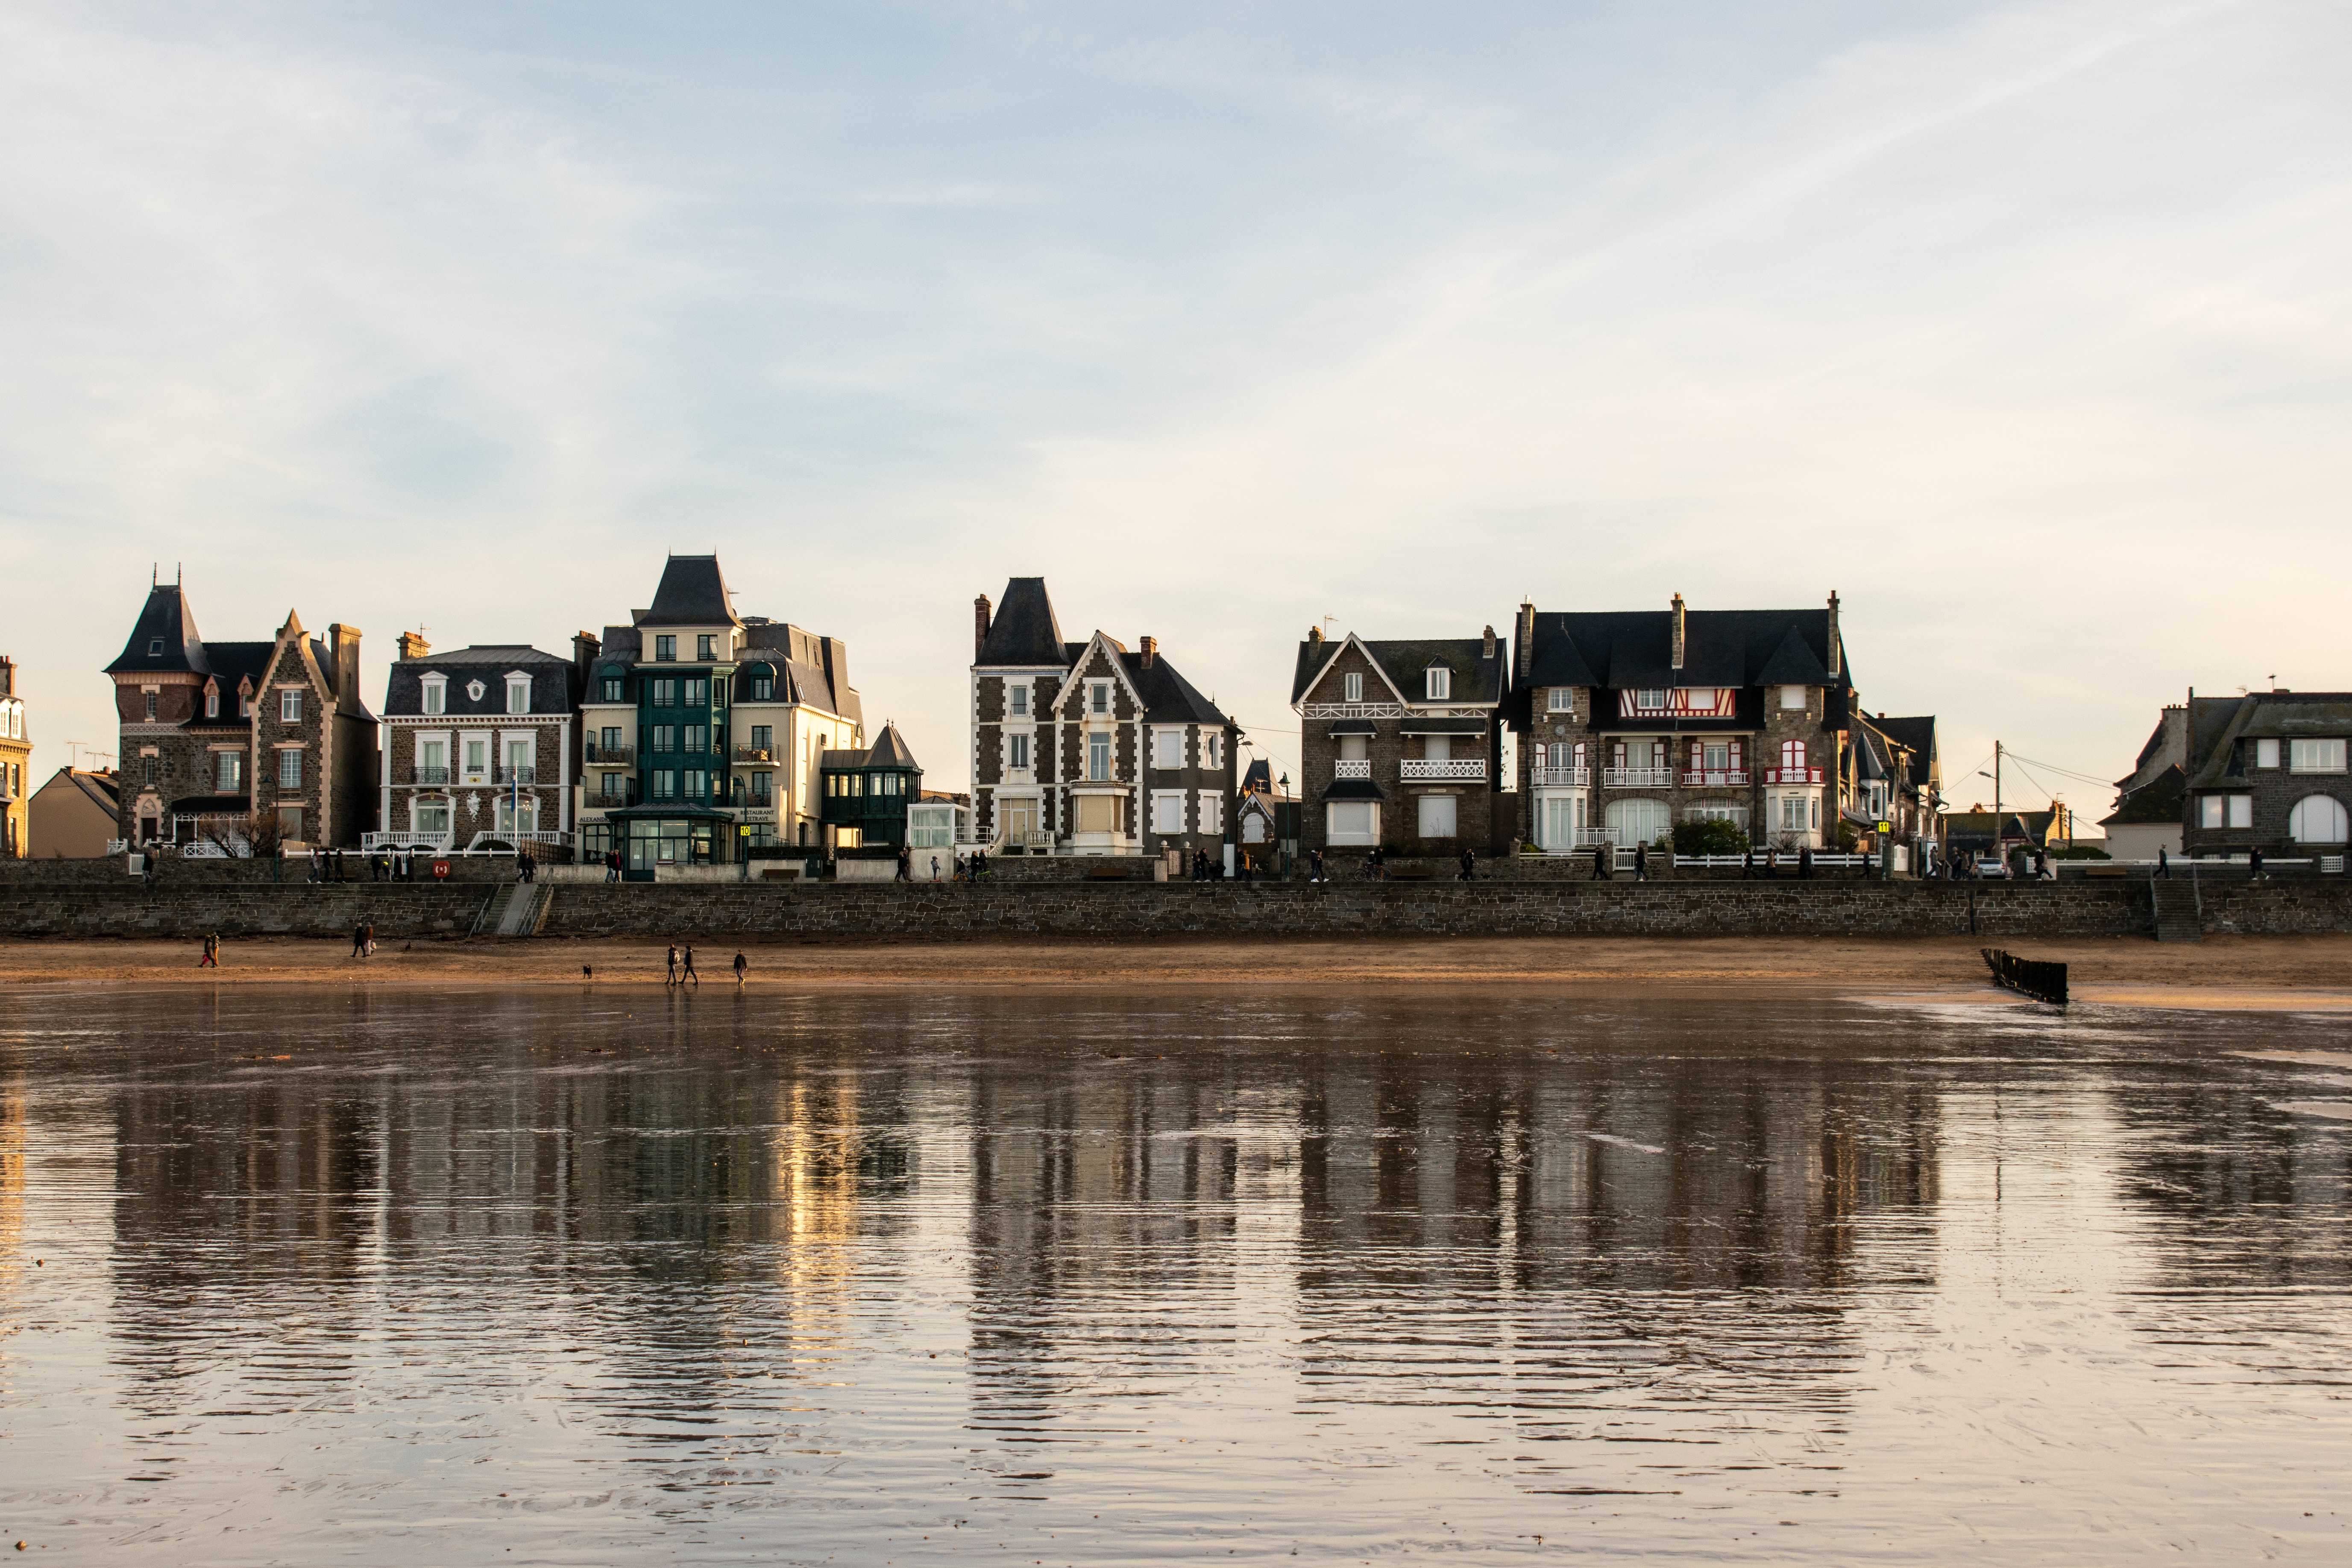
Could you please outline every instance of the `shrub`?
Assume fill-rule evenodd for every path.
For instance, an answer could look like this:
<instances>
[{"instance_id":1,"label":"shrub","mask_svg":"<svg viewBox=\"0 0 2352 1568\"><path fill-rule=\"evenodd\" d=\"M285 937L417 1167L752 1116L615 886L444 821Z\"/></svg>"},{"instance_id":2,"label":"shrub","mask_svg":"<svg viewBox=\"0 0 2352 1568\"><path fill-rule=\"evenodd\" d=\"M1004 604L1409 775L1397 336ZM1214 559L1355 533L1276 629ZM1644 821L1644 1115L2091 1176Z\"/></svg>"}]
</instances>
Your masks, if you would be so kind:
<instances>
[{"instance_id":1,"label":"shrub","mask_svg":"<svg viewBox=\"0 0 2352 1568\"><path fill-rule=\"evenodd\" d=\"M1717 856L1742 854L1749 847L1749 837L1736 823L1718 819L1696 819L1675 823L1672 832L1673 848L1677 855L1691 856L1712 855Z\"/></svg>"}]
</instances>

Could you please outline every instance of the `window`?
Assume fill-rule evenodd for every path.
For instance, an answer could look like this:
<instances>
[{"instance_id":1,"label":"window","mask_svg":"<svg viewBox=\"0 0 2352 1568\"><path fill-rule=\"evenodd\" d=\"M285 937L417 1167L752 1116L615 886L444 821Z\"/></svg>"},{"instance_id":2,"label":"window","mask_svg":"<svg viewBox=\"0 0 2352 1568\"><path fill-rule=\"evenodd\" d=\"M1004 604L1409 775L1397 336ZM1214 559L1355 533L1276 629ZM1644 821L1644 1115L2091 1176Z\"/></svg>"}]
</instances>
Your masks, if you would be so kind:
<instances>
[{"instance_id":1,"label":"window","mask_svg":"<svg viewBox=\"0 0 2352 1568\"><path fill-rule=\"evenodd\" d=\"M652 706L659 708L670 708L677 706L677 680L674 678L658 678L652 681Z\"/></svg>"},{"instance_id":2,"label":"window","mask_svg":"<svg viewBox=\"0 0 2352 1568\"><path fill-rule=\"evenodd\" d=\"M144 717L149 721L154 721L158 719L159 700L159 692L151 689L144 692Z\"/></svg>"},{"instance_id":3,"label":"window","mask_svg":"<svg viewBox=\"0 0 2352 1568\"><path fill-rule=\"evenodd\" d=\"M1030 688L1025 684L1015 684L1009 689L1009 712L1015 717L1027 717L1030 711Z\"/></svg>"},{"instance_id":4,"label":"window","mask_svg":"<svg viewBox=\"0 0 2352 1568\"><path fill-rule=\"evenodd\" d=\"M705 707L709 705L709 683L707 678L688 678L681 682L683 705L688 707Z\"/></svg>"},{"instance_id":5,"label":"window","mask_svg":"<svg viewBox=\"0 0 2352 1568\"><path fill-rule=\"evenodd\" d=\"M216 793L226 794L239 793L243 790L242 769L243 755L233 752L215 752L215 788Z\"/></svg>"},{"instance_id":6,"label":"window","mask_svg":"<svg viewBox=\"0 0 2352 1568\"><path fill-rule=\"evenodd\" d=\"M2269 769L2277 768L2280 764L2279 741L2275 738L2262 738L2255 742L2255 766Z\"/></svg>"},{"instance_id":7,"label":"window","mask_svg":"<svg viewBox=\"0 0 2352 1568\"><path fill-rule=\"evenodd\" d=\"M698 659L705 662L713 661L718 658L717 646L717 637L715 634L700 634L698 638Z\"/></svg>"},{"instance_id":8,"label":"window","mask_svg":"<svg viewBox=\"0 0 2352 1568\"><path fill-rule=\"evenodd\" d=\"M688 755L700 755L708 753L709 747L709 726L693 724L683 727L681 750Z\"/></svg>"},{"instance_id":9,"label":"window","mask_svg":"<svg viewBox=\"0 0 2352 1568\"><path fill-rule=\"evenodd\" d=\"M506 689L506 711L510 714L526 714L530 712L530 680L527 678L509 678Z\"/></svg>"},{"instance_id":10,"label":"window","mask_svg":"<svg viewBox=\"0 0 2352 1568\"><path fill-rule=\"evenodd\" d=\"M1447 761L1451 759L1451 737L1444 735L1432 735L1423 738L1423 759L1434 762Z\"/></svg>"},{"instance_id":11,"label":"window","mask_svg":"<svg viewBox=\"0 0 2352 1568\"><path fill-rule=\"evenodd\" d=\"M1025 769L1031 766L1030 754L1031 736L1025 733L1011 735L1008 739L1008 766L1016 769Z\"/></svg>"},{"instance_id":12,"label":"window","mask_svg":"<svg viewBox=\"0 0 2352 1568\"><path fill-rule=\"evenodd\" d=\"M1225 829L1223 818L1223 796L1220 791L1199 791L1198 818L1200 831L1210 834L1220 834Z\"/></svg>"},{"instance_id":13,"label":"window","mask_svg":"<svg viewBox=\"0 0 2352 1568\"><path fill-rule=\"evenodd\" d=\"M413 831L445 837L450 831L451 809L447 800L437 798L420 798L412 808Z\"/></svg>"},{"instance_id":14,"label":"window","mask_svg":"<svg viewBox=\"0 0 2352 1568\"><path fill-rule=\"evenodd\" d=\"M1638 689L1635 694L1635 706L1637 710L1649 711L1663 710L1666 706L1666 692L1662 689Z\"/></svg>"},{"instance_id":15,"label":"window","mask_svg":"<svg viewBox=\"0 0 2352 1568\"><path fill-rule=\"evenodd\" d=\"M706 769L689 769L683 772L682 778L682 788L685 798L690 801L700 802L708 799L710 794L709 774Z\"/></svg>"},{"instance_id":16,"label":"window","mask_svg":"<svg viewBox=\"0 0 2352 1568\"><path fill-rule=\"evenodd\" d=\"M666 754L677 752L677 741L678 727L674 725L654 725L651 730L652 741L651 749L654 752Z\"/></svg>"},{"instance_id":17,"label":"window","mask_svg":"<svg viewBox=\"0 0 2352 1568\"><path fill-rule=\"evenodd\" d=\"M288 748L278 752L278 784L279 788L299 789L303 782L302 752L299 749Z\"/></svg>"},{"instance_id":18,"label":"window","mask_svg":"<svg viewBox=\"0 0 2352 1568\"><path fill-rule=\"evenodd\" d=\"M1428 700L1445 700L1450 699L1450 669L1443 667L1432 667L1425 670L1425 696Z\"/></svg>"},{"instance_id":19,"label":"window","mask_svg":"<svg viewBox=\"0 0 2352 1568\"><path fill-rule=\"evenodd\" d=\"M1809 687L1790 685L1779 688L1779 705L1782 710L1800 711L1807 710L1809 706Z\"/></svg>"},{"instance_id":20,"label":"window","mask_svg":"<svg viewBox=\"0 0 2352 1568\"><path fill-rule=\"evenodd\" d=\"M487 742L480 739L469 739L464 742L465 767L467 773L479 776L487 765Z\"/></svg>"},{"instance_id":21,"label":"window","mask_svg":"<svg viewBox=\"0 0 2352 1568\"><path fill-rule=\"evenodd\" d=\"M161 657L163 649L163 642L162 638L158 637L151 639L148 649L149 657Z\"/></svg>"},{"instance_id":22,"label":"window","mask_svg":"<svg viewBox=\"0 0 2352 1568\"><path fill-rule=\"evenodd\" d=\"M241 693L239 700L239 718L251 719L254 715L255 710L253 697L248 693Z\"/></svg>"},{"instance_id":23,"label":"window","mask_svg":"<svg viewBox=\"0 0 2352 1568\"><path fill-rule=\"evenodd\" d=\"M772 725L752 725L751 729L751 745L753 750L765 755L773 755Z\"/></svg>"},{"instance_id":24,"label":"window","mask_svg":"<svg viewBox=\"0 0 2352 1568\"><path fill-rule=\"evenodd\" d=\"M421 685L421 711L427 716L438 716L446 713L446 681L439 679L427 679Z\"/></svg>"},{"instance_id":25,"label":"window","mask_svg":"<svg viewBox=\"0 0 2352 1568\"><path fill-rule=\"evenodd\" d=\"M1348 672L1343 675L1343 700L1349 703L1360 703L1363 700L1363 677L1361 672Z\"/></svg>"},{"instance_id":26,"label":"window","mask_svg":"<svg viewBox=\"0 0 2352 1568\"><path fill-rule=\"evenodd\" d=\"M1809 823L1808 801L1804 796L1792 795L1779 796L1780 806L1779 826L1783 831L1807 831Z\"/></svg>"},{"instance_id":27,"label":"window","mask_svg":"<svg viewBox=\"0 0 2352 1568\"><path fill-rule=\"evenodd\" d=\"M767 772L756 772L751 775L751 799L753 805L761 806L771 805L773 796L773 773Z\"/></svg>"},{"instance_id":28,"label":"window","mask_svg":"<svg viewBox=\"0 0 2352 1568\"><path fill-rule=\"evenodd\" d=\"M1087 776L1090 781L1100 782L1108 781L1111 777L1112 738L1108 732L1096 732L1087 737Z\"/></svg>"},{"instance_id":29,"label":"window","mask_svg":"<svg viewBox=\"0 0 2352 1568\"><path fill-rule=\"evenodd\" d=\"M158 759L152 755L144 755L142 760L142 783L152 784L157 782Z\"/></svg>"},{"instance_id":30,"label":"window","mask_svg":"<svg viewBox=\"0 0 2352 1568\"><path fill-rule=\"evenodd\" d=\"M1379 837L1378 803L1367 801L1327 802L1327 841L1334 847L1375 845Z\"/></svg>"},{"instance_id":31,"label":"window","mask_svg":"<svg viewBox=\"0 0 2352 1568\"><path fill-rule=\"evenodd\" d=\"M622 747L622 729L618 726L605 726L601 729L599 742L601 754L608 756L616 755Z\"/></svg>"},{"instance_id":32,"label":"window","mask_svg":"<svg viewBox=\"0 0 2352 1568\"><path fill-rule=\"evenodd\" d=\"M1111 683L1108 681L1089 681L1088 686L1088 711L1095 715L1108 715L1111 711Z\"/></svg>"},{"instance_id":33,"label":"window","mask_svg":"<svg viewBox=\"0 0 2352 1568\"><path fill-rule=\"evenodd\" d=\"M1670 811L1665 802L1654 799L1635 798L1610 802L1606 813L1607 837L1612 844L1622 847L1654 843L1671 831Z\"/></svg>"},{"instance_id":34,"label":"window","mask_svg":"<svg viewBox=\"0 0 2352 1568\"><path fill-rule=\"evenodd\" d=\"M303 842L303 809L298 805L280 805L277 811L279 833L282 839L290 842Z\"/></svg>"},{"instance_id":35,"label":"window","mask_svg":"<svg viewBox=\"0 0 2352 1568\"><path fill-rule=\"evenodd\" d=\"M1153 793L1151 811L1153 833L1180 834L1184 831L1184 796L1182 791L1161 791Z\"/></svg>"},{"instance_id":36,"label":"window","mask_svg":"<svg viewBox=\"0 0 2352 1568\"><path fill-rule=\"evenodd\" d=\"M756 701L768 701L773 699L773 679L772 675L763 672L753 676L751 682L751 699Z\"/></svg>"},{"instance_id":37,"label":"window","mask_svg":"<svg viewBox=\"0 0 2352 1568\"><path fill-rule=\"evenodd\" d=\"M280 692L280 722L287 724L299 724L302 718L302 692L299 689L287 689Z\"/></svg>"},{"instance_id":38,"label":"window","mask_svg":"<svg viewBox=\"0 0 2352 1568\"><path fill-rule=\"evenodd\" d=\"M661 662L675 662L677 656L677 637L673 635L656 635L656 660Z\"/></svg>"},{"instance_id":39,"label":"window","mask_svg":"<svg viewBox=\"0 0 2352 1568\"><path fill-rule=\"evenodd\" d=\"M206 719L217 719L219 715L220 702L217 688L208 688L205 694L205 707Z\"/></svg>"},{"instance_id":40,"label":"window","mask_svg":"<svg viewBox=\"0 0 2352 1568\"><path fill-rule=\"evenodd\" d=\"M529 738L509 737L505 742L505 764L509 771L519 775L535 768L535 741ZM527 777L520 782L530 782Z\"/></svg>"},{"instance_id":41,"label":"window","mask_svg":"<svg viewBox=\"0 0 2352 1568\"><path fill-rule=\"evenodd\" d=\"M617 677L606 677L603 682L603 700L609 702L619 702L624 700L622 679Z\"/></svg>"},{"instance_id":42,"label":"window","mask_svg":"<svg viewBox=\"0 0 2352 1568\"><path fill-rule=\"evenodd\" d=\"M651 775L653 798L657 801L666 801L677 798L677 773L674 770L658 769L653 771Z\"/></svg>"},{"instance_id":43,"label":"window","mask_svg":"<svg viewBox=\"0 0 2352 1568\"><path fill-rule=\"evenodd\" d=\"M1210 769L1216 769L1223 766L1223 736L1212 732L1202 737L1203 757L1203 766Z\"/></svg>"},{"instance_id":44,"label":"window","mask_svg":"<svg viewBox=\"0 0 2352 1568\"><path fill-rule=\"evenodd\" d=\"M1794 739L1783 742L1780 750L1780 767L1785 773L1791 771L1801 773L1807 766L1807 749L1804 741Z\"/></svg>"},{"instance_id":45,"label":"window","mask_svg":"<svg viewBox=\"0 0 2352 1568\"><path fill-rule=\"evenodd\" d=\"M1456 797L1449 795L1423 795L1418 798L1418 835L1423 838L1453 838L1456 832Z\"/></svg>"},{"instance_id":46,"label":"window","mask_svg":"<svg viewBox=\"0 0 2352 1568\"><path fill-rule=\"evenodd\" d=\"M600 797L609 804L618 804L625 800L626 779L625 774L617 772L607 772L601 775Z\"/></svg>"},{"instance_id":47,"label":"window","mask_svg":"<svg viewBox=\"0 0 2352 1568\"><path fill-rule=\"evenodd\" d=\"M1339 736L1339 759L1344 761L1362 762L1368 760L1370 737L1359 734Z\"/></svg>"},{"instance_id":48,"label":"window","mask_svg":"<svg viewBox=\"0 0 2352 1568\"><path fill-rule=\"evenodd\" d=\"M1580 795L1547 795L1540 798L1537 827L1540 847L1548 850L1563 850L1574 847L1576 830L1582 826L1583 800Z\"/></svg>"},{"instance_id":49,"label":"window","mask_svg":"<svg viewBox=\"0 0 2352 1568\"><path fill-rule=\"evenodd\" d=\"M2290 744L2289 763L2291 771L2297 773L2340 773L2347 771L2347 744L2343 738L2294 740Z\"/></svg>"},{"instance_id":50,"label":"window","mask_svg":"<svg viewBox=\"0 0 2352 1568\"><path fill-rule=\"evenodd\" d=\"M1162 770L1180 770L1183 764L1183 735L1181 730L1162 727L1153 731L1153 767Z\"/></svg>"},{"instance_id":51,"label":"window","mask_svg":"<svg viewBox=\"0 0 2352 1568\"><path fill-rule=\"evenodd\" d=\"M429 774L441 774L445 776L425 778L422 782L445 783L447 758L446 742L438 741L427 741L420 743L418 751L418 766L421 772Z\"/></svg>"},{"instance_id":52,"label":"window","mask_svg":"<svg viewBox=\"0 0 2352 1568\"><path fill-rule=\"evenodd\" d=\"M1553 713L1572 716L1574 711L1574 689L1554 688L1548 690L1548 710Z\"/></svg>"},{"instance_id":53,"label":"window","mask_svg":"<svg viewBox=\"0 0 2352 1568\"><path fill-rule=\"evenodd\" d=\"M2327 795L2311 795L2298 802L2289 814L2289 837L2296 843L2338 845L2346 843L2352 823L2343 804Z\"/></svg>"}]
</instances>

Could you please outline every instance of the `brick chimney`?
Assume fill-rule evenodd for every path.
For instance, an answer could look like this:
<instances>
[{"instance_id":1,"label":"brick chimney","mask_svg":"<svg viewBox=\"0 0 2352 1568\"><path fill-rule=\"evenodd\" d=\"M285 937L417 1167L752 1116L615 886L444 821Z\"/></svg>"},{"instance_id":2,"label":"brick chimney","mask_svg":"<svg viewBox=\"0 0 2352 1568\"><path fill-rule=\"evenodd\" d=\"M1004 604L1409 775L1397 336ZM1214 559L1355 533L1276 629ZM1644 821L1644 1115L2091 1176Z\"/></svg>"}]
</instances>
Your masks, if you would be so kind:
<instances>
[{"instance_id":1,"label":"brick chimney","mask_svg":"<svg viewBox=\"0 0 2352 1568\"><path fill-rule=\"evenodd\" d=\"M597 635L586 630L575 632L572 641L572 658L575 672L584 689L589 669L601 651L601 640Z\"/></svg>"},{"instance_id":2,"label":"brick chimney","mask_svg":"<svg viewBox=\"0 0 2352 1568\"><path fill-rule=\"evenodd\" d=\"M1686 616L1685 601L1678 593L1672 597L1671 667L1679 672L1685 665L1686 643Z\"/></svg>"},{"instance_id":3,"label":"brick chimney","mask_svg":"<svg viewBox=\"0 0 2352 1568\"><path fill-rule=\"evenodd\" d=\"M339 703L359 704L359 696L361 630L334 622L328 627L328 643L336 670L335 679Z\"/></svg>"},{"instance_id":4,"label":"brick chimney","mask_svg":"<svg viewBox=\"0 0 2352 1568\"><path fill-rule=\"evenodd\" d=\"M429 643L420 632L403 631L397 635L398 658L404 660L422 659L429 655Z\"/></svg>"},{"instance_id":5,"label":"brick chimney","mask_svg":"<svg viewBox=\"0 0 2352 1568\"><path fill-rule=\"evenodd\" d=\"M1140 664L1143 668L1150 669L1155 666L1157 647L1155 637L1148 635L1139 637L1139 649Z\"/></svg>"},{"instance_id":6,"label":"brick chimney","mask_svg":"<svg viewBox=\"0 0 2352 1568\"><path fill-rule=\"evenodd\" d=\"M1518 609L1515 631L1515 660L1521 680L1526 679L1532 667L1535 627L1535 608L1531 602L1523 601Z\"/></svg>"},{"instance_id":7,"label":"brick chimney","mask_svg":"<svg viewBox=\"0 0 2352 1568\"><path fill-rule=\"evenodd\" d=\"M1326 639L1319 622L1310 626L1307 635L1307 641L1311 648L1319 649Z\"/></svg>"},{"instance_id":8,"label":"brick chimney","mask_svg":"<svg viewBox=\"0 0 2352 1568\"><path fill-rule=\"evenodd\" d=\"M1495 628L1489 624L1484 627L1483 637L1482 658L1491 660L1496 654L1497 637Z\"/></svg>"},{"instance_id":9,"label":"brick chimney","mask_svg":"<svg viewBox=\"0 0 2352 1568\"><path fill-rule=\"evenodd\" d=\"M1827 659L1828 674L1832 680L1840 679L1842 672L1842 638L1840 629L1840 605L1838 594L1833 591L1829 595L1827 611Z\"/></svg>"},{"instance_id":10,"label":"brick chimney","mask_svg":"<svg viewBox=\"0 0 2352 1568\"><path fill-rule=\"evenodd\" d=\"M991 601L987 595L982 595L976 597L974 605L974 637L975 663L979 658L991 626L992 609Z\"/></svg>"}]
</instances>

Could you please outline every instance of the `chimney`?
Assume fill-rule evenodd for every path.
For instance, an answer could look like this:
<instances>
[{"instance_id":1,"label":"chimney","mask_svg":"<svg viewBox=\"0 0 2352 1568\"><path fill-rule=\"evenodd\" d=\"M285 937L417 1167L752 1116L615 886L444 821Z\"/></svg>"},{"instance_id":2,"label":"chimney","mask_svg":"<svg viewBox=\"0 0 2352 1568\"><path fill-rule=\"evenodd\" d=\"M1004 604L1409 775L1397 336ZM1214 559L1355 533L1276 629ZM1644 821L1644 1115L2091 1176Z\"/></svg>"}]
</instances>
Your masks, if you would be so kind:
<instances>
[{"instance_id":1,"label":"chimney","mask_svg":"<svg viewBox=\"0 0 2352 1568\"><path fill-rule=\"evenodd\" d=\"M1832 590L1828 598L1827 619L1827 658L1828 674L1832 681L1839 679L1842 674L1842 641L1839 616L1840 608L1838 594Z\"/></svg>"},{"instance_id":2,"label":"chimney","mask_svg":"<svg viewBox=\"0 0 2352 1568\"><path fill-rule=\"evenodd\" d=\"M991 602L986 595L976 596L974 606L975 662L978 661L991 626Z\"/></svg>"},{"instance_id":3,"label":"chimney","mask_svg":"<svg viewBox=\"0 0 2352 1568\"><path fill-rule=\"evenodd\" d=\"M1139 638L1140 665L1143 668L1150 669L1155 666L1157 647L1155 637L1148 635Z\"/></svg>"},{"instance_id":4,"label":"chimney","mask_svg":"<svg viewBox=\"0 0 2352 1568\"><path fill-rule=\"evenodd\" d=\"M1523 601L1517 611L1515 641L1515 661L1521 679L1525 679L1532 667L1535 622L1535 609L1531 602Z\"/></svg>"},{"instance_id":5,"label":"chimney","mask_svg":"<svg viewBox=\"0 0 2352 1568\"><path fill-rule=\"evenodd\" d=\"M361 631L335 622L328 629L329 645L334 664L338 702L356 705L359 700L359 672Z\"/></svg>"},{"instance_id":6,"label":"chimney","mask_svg":"<svg viewBox=\"0 0 2352 1568\"><path fill-rule=\"evenodd\" d=\"M583 691L589 669L601 651L601 641L597 635L586 630L577 631L572 639L572 657L575 673L582 682Z\"/></svg>"},{"instance_id":7,"label":"chimney","mask_svg":"<svg viewBox=\"0 0 2352 1568\"><path fill-rule=\"evenodd\" d=\"M1307 641L1310 647L1318 649L1325 640L1325 637L1319 622L1310 626L1307 637Z\"/></svg>"},{"instance_id":8,"label":"chimney","mask_svg":"<svg viewBox=\"0 0 2352 1568\"><path fill-rule=\"evenodd\" d=\"M429 655L429 644L421 633L404 631L397 635L398 658L404 660L422 659Z\"/></svg>"},{"instance_id":9,"label":"chimney","mask_svg":"<svg viewBox=\"0 0 2352 1568\"><path fill-rule=\"evenodd\" d=\"M1685 668L1686 648L1686 617L1685 601L1678 593L1672 597L1671 667L1678 671Z\"/></svg>"},{"instance_id":10,"label":"chimney","mask_svg":"<svg viewBox=\"0 0 2352 1568\"><path fill-rule=\"evenodd\" d=\"M1482 658L1488 659L1495 658L1496 651L1497 637L1494 627L1489 624L1485 626L1483 631Z\"/></svg>"}]
</instances>

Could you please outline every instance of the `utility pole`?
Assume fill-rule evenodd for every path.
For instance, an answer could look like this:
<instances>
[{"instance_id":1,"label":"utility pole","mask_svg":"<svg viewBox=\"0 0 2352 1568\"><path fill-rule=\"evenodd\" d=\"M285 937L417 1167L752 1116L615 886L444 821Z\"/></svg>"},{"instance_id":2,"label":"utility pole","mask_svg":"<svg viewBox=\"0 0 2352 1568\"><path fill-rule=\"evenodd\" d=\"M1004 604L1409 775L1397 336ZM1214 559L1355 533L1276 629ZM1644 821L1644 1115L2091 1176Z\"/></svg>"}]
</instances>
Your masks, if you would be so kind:
<instances>
[{"instance_id":1,"label":"utility pole","mask_svg":"<svg viewBox=\"0 0 2352 1568\"><path fill-rule=\"evenodd\" d=\"M1996 740L1994 779L1996 786L1992 829L1993 851L2005 871L2008 860L2002 847L2002 812L2001 791L2002 743Z\"/></svg>"}]
</instances>

